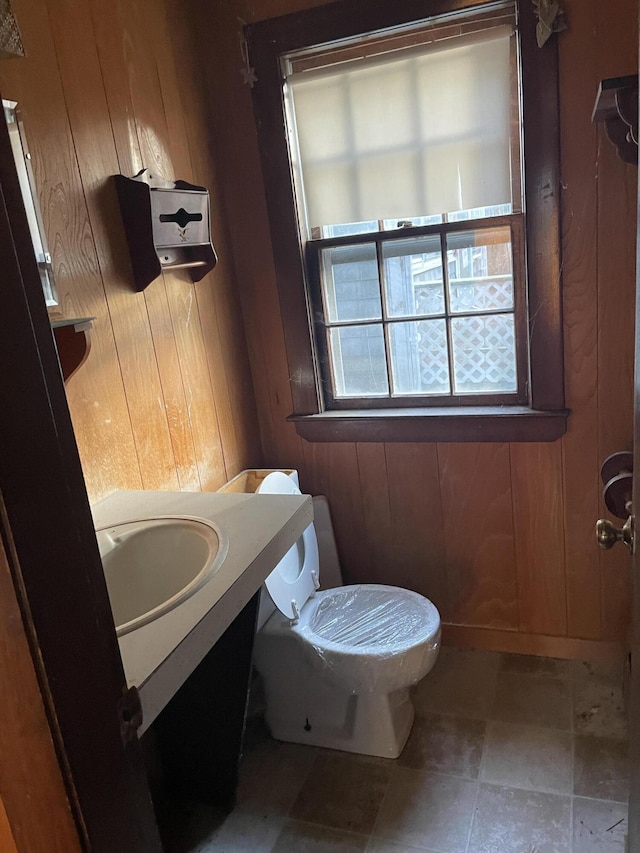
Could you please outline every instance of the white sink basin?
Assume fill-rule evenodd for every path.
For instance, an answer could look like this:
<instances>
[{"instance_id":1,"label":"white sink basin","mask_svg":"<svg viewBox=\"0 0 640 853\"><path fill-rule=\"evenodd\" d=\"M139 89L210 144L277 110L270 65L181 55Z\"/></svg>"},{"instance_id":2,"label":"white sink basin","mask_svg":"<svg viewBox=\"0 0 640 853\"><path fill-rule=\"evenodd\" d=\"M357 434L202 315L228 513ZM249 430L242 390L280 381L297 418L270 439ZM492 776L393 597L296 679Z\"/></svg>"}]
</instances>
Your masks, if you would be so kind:
<instances>
[{"instance_id":1,"label":"white sink basin","mask_svg":"<svg viewBox=\"0 0 640 853\"><path fill-rule=\"evenodd\" d=\"M164 516L147 519L139 519L99 528L96 533L117 633L119 637L156 619L179 605L204 585L222 565L228 549L228 542L221 530L212 522L185 516Z\"/></svg>"}]
</instances>

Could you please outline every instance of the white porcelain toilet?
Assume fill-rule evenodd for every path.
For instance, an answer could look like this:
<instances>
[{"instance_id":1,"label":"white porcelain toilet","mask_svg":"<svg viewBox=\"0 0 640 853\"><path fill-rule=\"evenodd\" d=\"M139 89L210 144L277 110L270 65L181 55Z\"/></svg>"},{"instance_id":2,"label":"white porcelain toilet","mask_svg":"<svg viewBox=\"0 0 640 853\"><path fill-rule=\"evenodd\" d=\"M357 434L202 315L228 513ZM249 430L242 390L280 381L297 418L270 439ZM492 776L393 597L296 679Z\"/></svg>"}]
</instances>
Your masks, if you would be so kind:
<instances>
[{"instance_id":1,"label":"white porcelain toilet","mask_svg":"<svg viewBox=\"0 0 640 853\"><path fill-rule=\"evenodd\" d=\"M254 662L265 683L267 723L275 739L391 758L397 757L405 746L415 714L408 689L423 678L436 663L440 645L440 615L432 603L415 592L391 586L368 584L341 586L320 591L319 558L315 529L312 523L271 574L265 583L270 599L263 595L254 650ZM300 494L296 476L274 471L265 478L257 491L264 494Z\"/></svg>"}]
</instances>

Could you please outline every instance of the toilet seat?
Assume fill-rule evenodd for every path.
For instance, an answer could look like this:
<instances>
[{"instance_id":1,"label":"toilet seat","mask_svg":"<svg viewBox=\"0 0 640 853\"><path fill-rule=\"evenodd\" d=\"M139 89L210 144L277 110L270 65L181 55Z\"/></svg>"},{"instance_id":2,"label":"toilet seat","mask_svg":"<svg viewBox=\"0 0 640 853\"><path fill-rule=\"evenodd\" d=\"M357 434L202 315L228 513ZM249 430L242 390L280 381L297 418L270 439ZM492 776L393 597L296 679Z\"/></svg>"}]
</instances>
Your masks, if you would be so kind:
<instances>
[{"instance_id":1,"label":"toilet seat","mask_svg":"<svg viewBox=\"0 0 640 853\"><path fill-rule=\"evenodd\" d=\"M304 605L319 587L319 557L317 541L313 525L309 524L299 539L290 549L267 578L265 583L268 593L279 611L289 619L297 621ZM292 478L280 471L274 471L265 477L257 490L259 494L300 495L301 492Z\"/></svg>"},{"instance_id":2,"label":"toilet seat","mask_svg":"<svg viewBox=\"0 0 640 853\"><path fill-rule=\"evenodd\" d=\"M361 584L326 590L318 595L313 614L307 624L309 632L324 645L338 652L350 651L377 657L386 656L431 639L438 629L440 622L438 612L431 602L414 592L396 587L373 584Z\"/></svg>"},{"instance_id":3,"label":"toilet seat","mask_svg":"<svg viewBox=\"0 0 640 853\"><path fill-rule=\"evenodd\" d=\"M296 644L311 670L325 676L354 693L390 692L416 682L424 675L425 662L440 648L440 621L437 609L431 602L414 592L391 586L372 584L359 584L320 591L301 611L297 624L284 621L281 614L276 611L262 628L258 648L267 638L298 639ZM398 630L392 630L389 619L384 619L379 633L366 617L366 608L373 598L378 598L378 606L386 604ZM352 599L351 607L347 606L345 614L340 612L339 597ZM336 607L336 612L329 617L330 609Z\"/></svg>"}]
</instances>

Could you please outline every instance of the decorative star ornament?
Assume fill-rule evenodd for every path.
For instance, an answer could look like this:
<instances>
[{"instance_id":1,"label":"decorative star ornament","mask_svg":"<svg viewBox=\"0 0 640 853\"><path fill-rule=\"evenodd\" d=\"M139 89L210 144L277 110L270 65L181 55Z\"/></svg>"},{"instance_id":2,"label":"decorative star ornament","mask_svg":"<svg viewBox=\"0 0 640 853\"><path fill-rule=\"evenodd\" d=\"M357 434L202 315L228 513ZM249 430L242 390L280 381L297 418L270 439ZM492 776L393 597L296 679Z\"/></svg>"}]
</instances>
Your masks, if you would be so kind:
<instances>
[{"instance_id":1,"label":"decorative star ornament","mask_svg":"<svg viewBox=\"0 0 640 853\"><path fill-rule=\"evenodd\" d=\"M554 32L559 32L568 28L564 20L564 13L559 4L556 0L533 0L538 20L536 27L536 35L538 46L542 47Z\"/></svg>"}]
</instances>

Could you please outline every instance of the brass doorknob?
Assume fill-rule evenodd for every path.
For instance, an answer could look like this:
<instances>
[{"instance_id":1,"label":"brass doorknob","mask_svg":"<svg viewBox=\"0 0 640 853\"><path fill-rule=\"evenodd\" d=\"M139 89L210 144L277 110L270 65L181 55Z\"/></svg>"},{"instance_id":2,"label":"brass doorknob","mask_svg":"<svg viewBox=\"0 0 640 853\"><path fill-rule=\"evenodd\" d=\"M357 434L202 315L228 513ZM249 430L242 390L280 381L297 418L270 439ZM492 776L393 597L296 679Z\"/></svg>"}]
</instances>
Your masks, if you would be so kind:
<instances>
[{"instance_id":1,"label":"brass doorknob","mask_svg":"<svg viewBox=\"0 0 640 853\"><path fill-rule=\"evenodd\" d=\"M633 553L634 539L634 525L633 516L630 515L622 528L616 528L612 522L607 519L601 519L596 522L596 536L599 547L606 550L610 549L618 542L623 542Z\"/></svg>"}]
</instances>

